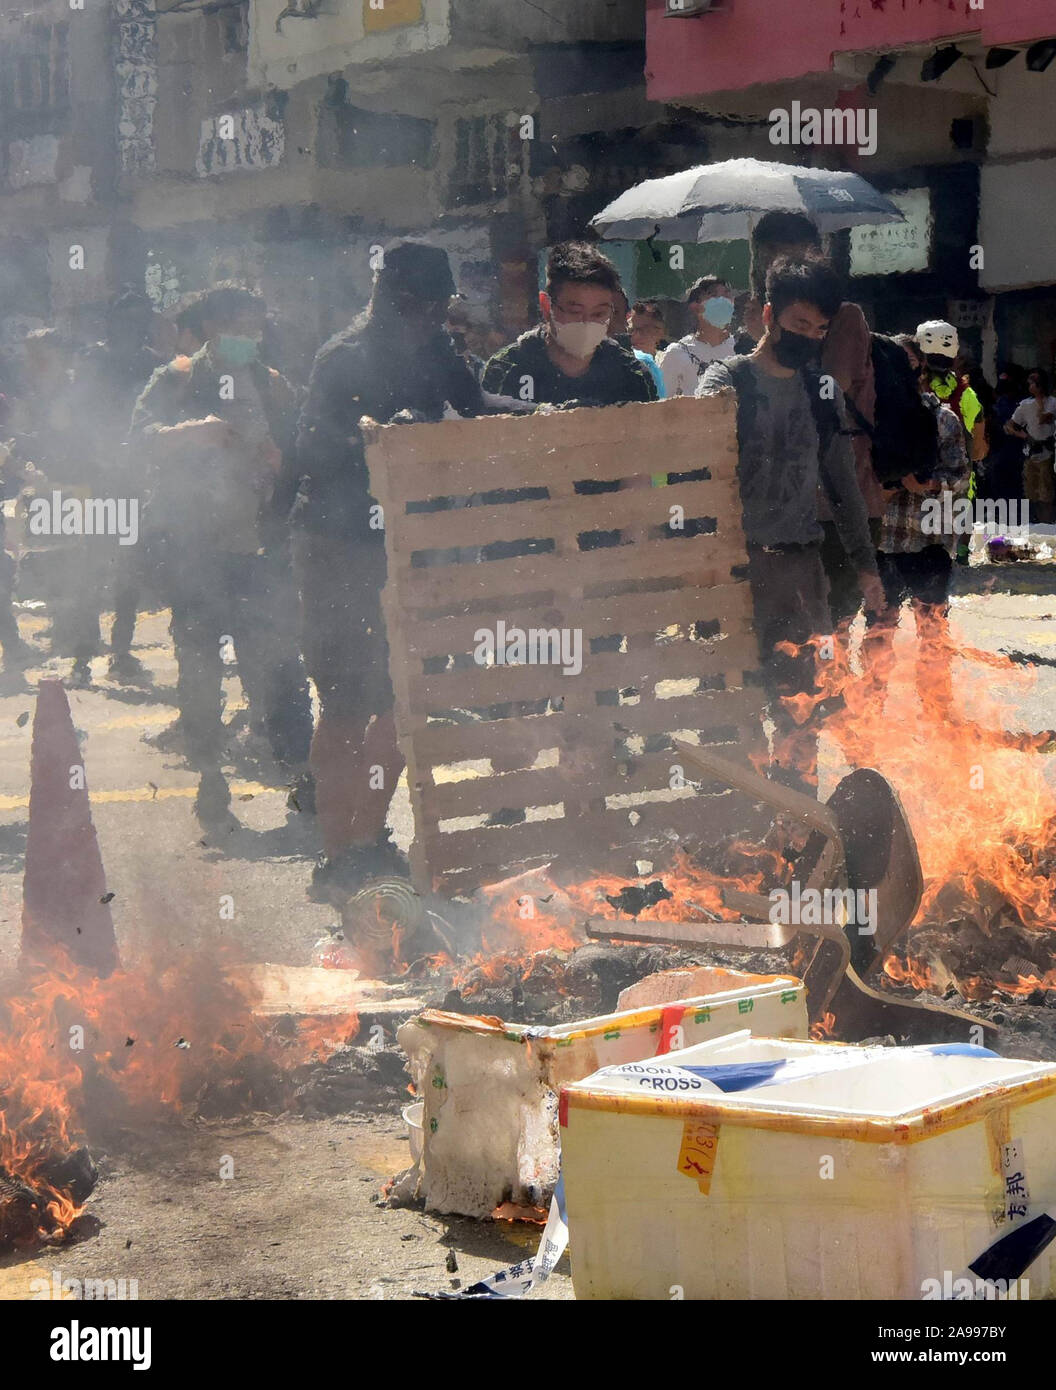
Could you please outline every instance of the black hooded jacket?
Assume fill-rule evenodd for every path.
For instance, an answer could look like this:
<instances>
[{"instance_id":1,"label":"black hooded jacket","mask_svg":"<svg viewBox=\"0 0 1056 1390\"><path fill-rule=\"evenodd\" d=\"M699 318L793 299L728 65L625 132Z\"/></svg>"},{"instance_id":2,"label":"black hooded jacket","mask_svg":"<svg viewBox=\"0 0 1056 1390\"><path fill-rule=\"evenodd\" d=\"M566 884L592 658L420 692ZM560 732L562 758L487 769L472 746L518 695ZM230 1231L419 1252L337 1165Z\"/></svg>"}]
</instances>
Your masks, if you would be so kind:
<instances>
[{"instance_id":1,"label":"black hooded jacket","mask_svg":"<svg viewBox=\"0 0 1056 1390\"><path fill-rule=\"evenodd\" d=\"M316 533L342 535L377 543L383 534L368 524L372 502L359 422L365 416L384 424L406 409L430 421L442 418L445 401L465 417L482 413L485 407L478 383L446 333L440 331L427 343L410 346L386 324L366 312L348 328L325 342L315 358L298 432L297 465L301 479L292 515L296 524Z\"/></svg>"}]
</instances>

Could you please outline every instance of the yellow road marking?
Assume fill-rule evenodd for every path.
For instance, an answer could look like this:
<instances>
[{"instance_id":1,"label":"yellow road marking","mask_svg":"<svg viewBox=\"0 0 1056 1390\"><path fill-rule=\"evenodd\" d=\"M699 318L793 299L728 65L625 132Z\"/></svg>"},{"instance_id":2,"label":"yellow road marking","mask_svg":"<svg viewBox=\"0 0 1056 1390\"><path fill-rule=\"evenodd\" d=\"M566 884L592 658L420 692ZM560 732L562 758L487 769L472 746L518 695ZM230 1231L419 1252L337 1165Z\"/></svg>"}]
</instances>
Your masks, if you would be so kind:
<instances>
[{"instance_id":1,"label":"yellow road marking","mask_svg":"<svg viewBox=\"0 0 1056 1390\"><path fill-rule=\"evenodd\" d=\"M167 725L173 721L174 715L171 708L159 708L154 711L120 715L110 720L93 723L87 731L89 735L104 731L153 725ZM237 713L248 709L248 702L243 699L226 701L225 708L228 712ZM28 726L16 735L0 736L0 743L23 740L31 734L32 728Z\"/></svg>"},{"instance_id":2,"label":"yellow road marking","mask_svg":"<svg viewBox=\"0 0 1056 1390\"><path fill-rule=\"evenodd\" d=\"M172 722L174 716L171 709L162 708L149 713L129 714L119 716L113 719L98 723L94 723L88 731L90 733L144 725L164 725Z\"/></svg>"},{"instance_id":3,"label":"yellow road marking","mask_svg":"<svg viewBox=\"0 0 1056 1390\"><path fill-rule=\"evenodd\" d=\"M193 798L197 792L197 783L182 787L158 788L156 792L149 787L90 791L90 799L93 804L114 804L130 802L146 802L178 798ZM231 782L229 786L233 796L278 793L285 791L285 787L271 787L255 782ZM28 808L29 795L0 795L0 811Z\"/></svg>"}]
</instances>

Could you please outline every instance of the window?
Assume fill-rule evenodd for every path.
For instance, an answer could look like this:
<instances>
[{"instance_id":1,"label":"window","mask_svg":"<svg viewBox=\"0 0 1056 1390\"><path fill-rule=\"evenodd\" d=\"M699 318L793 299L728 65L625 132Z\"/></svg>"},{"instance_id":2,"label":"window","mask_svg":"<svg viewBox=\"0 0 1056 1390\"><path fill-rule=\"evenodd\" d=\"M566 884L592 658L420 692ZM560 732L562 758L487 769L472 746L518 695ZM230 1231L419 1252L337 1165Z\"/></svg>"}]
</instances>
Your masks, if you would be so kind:
<instances>
[{"instance_id":1,"label":"window","mask_svg":"<svg viewBox=\"0 0 1056 1390\"><path fill-rule=\"evenodd\" d=\"M455 121L455 155L449 193L453 205L473 205L492 202L507 191L507 137L504 117L478 116Z\"/></svg>"},{"instance_id":2,"label":"window","mask_svg":"<svg viewBox=\"0 0 1056 1390\"><path fill-rule=\"evenodd\" d=\"M411 165L429 167L435 126L432 121L405 115L373 112L346 104L333 106L333 162L339 167L405 167Z\"/></svg>"},{"instance_id":3,"label":"window","mask_svg":"<svg viewBox=\"0 0 1056 1390\"><path fill-rule=\"evenodd\" d=\"M248 17L248 0L243 0L243 3L227 6L218 12L217 17L220 28L222 51L225 56L243 54L247 51L249 30Z\"/></svg>"},{"instance_id":4,"label":"window","mask_svg":"<svg viewBox=\"0 0 1056 1390\"><path fill-rule=\"evenodd\" d=\"M69 65L66 24L52 25L32 24L12 33L9 28L0 51L0 109L9 118L25 117L44 118L66 115L69 107Z\"/></svg>"}]
</instances>

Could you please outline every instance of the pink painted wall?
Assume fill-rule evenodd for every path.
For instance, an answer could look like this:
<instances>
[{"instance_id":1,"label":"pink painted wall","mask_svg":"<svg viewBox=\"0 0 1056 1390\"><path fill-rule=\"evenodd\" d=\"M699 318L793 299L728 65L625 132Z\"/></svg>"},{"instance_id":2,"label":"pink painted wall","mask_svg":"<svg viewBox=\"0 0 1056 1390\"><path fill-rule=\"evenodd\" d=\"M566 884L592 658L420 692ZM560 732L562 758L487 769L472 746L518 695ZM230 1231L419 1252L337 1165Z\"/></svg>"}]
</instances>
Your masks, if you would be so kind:
<instances>
[{"instance_id":1,"label":"pink painted wall","mask_svg":"<svg viewBox=\"0 0 1056 1390\"><path fill-rule=\"evenodd\" d=\"M833 52L885 49L979 33L986 44L1014 43L1056 36L1056 3L1052 0L985 0L984 9L973 9L969 0L725 0L726 11L697 18L667 19L664 14L664 0L647 0L647 63L648 95L655 100L666 100L796 78L830 70Z\"/></svg>"}]
</instances>

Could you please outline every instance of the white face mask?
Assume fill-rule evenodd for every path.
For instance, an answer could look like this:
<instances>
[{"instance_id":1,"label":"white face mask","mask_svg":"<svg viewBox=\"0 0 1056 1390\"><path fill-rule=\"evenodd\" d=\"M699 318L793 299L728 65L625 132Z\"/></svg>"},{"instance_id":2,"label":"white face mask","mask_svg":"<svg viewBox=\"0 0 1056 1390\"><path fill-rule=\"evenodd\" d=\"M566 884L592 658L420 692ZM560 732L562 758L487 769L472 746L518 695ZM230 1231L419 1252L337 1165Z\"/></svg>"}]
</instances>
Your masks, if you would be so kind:
<instances>
[{"instance_id":1,"label":"white face mask","mask_svg":"<svg viewBox=\"0 0 1056 1390\"><path fill-rule=\"evenodd\" d=\"M590 358L608 334L608 325L588 322L572 322L560 323L551 316L550 325L555 341L559 347L573 357L580 359Z\"/></svg>"}]
</instances>

